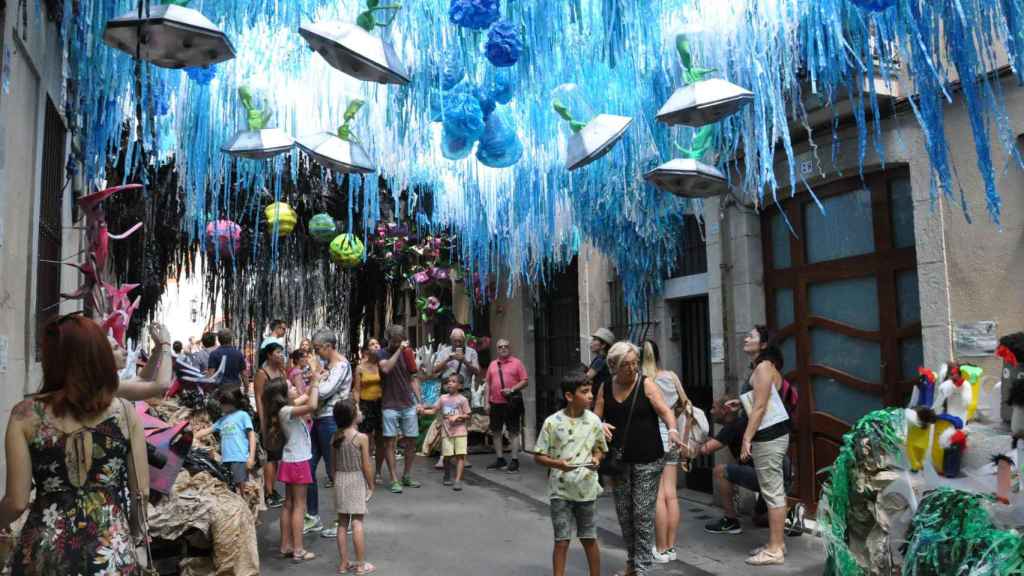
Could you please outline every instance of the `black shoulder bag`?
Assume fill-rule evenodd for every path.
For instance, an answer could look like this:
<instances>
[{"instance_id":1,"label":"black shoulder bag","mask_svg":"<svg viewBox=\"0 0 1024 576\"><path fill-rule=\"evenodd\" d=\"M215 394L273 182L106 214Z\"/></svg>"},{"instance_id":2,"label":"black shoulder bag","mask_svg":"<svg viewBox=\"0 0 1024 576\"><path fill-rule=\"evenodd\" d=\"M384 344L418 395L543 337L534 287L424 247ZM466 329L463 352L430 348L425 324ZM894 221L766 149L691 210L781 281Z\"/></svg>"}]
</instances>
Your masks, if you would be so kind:
<instances>
[{"instance_id":1,"label":"black shoulder bag","mask_svg":"<svg viewBox=\"0 0 1024 576\"><path fill-rule=\"evenodd\" d=\"M507 398L509 409L514 413L522 415L525 407L522 392L521 390L516 390L508 395ZM506 389L503 374L503 370L499 361L497 368L502 391Z\"/></svg>"},{"instance_id":2,"label":"black shoulder bag","mask_svg":"<svg viewBox=\"0 0 1024 576\"><path fill-rule=\"evenodd\" d=\"M623 432L622 442L618 446L611 448L607 456L602 459L598 471L602 475L614 478L618 478L624 475L627 466L623 461L625 445L627 445L628 437L636 404L639 394L644 393L643 386L643 376L641 372L637 378L638 380L634 388L633 397L628 414L626 426ZM608 393L614 398L614 393L612 389L613 381L606 383L609 387Z\"/></svg>"}]
</instances>

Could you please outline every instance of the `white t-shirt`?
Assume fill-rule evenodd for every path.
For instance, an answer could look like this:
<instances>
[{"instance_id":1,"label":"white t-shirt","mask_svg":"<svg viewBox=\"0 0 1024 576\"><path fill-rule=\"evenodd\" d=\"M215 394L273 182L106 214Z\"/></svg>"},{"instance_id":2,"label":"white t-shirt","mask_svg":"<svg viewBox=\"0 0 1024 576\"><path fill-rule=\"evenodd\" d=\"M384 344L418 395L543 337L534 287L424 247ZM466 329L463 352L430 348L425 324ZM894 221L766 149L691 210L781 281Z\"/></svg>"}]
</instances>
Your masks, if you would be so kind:
<instances>
[{"instance_id":1,"label":"white t-shirt","mask_svg":"<svg viewBox=\"0 0 1024 576\"><path fill-rule=\"evenodd\" d=\"M284 406L279 413L279 417L287 440L282 455L282 462L304 462L312 459L311 442L308 428L302 418L292 418L293 406Z\"/></svg>"}]
</instances>

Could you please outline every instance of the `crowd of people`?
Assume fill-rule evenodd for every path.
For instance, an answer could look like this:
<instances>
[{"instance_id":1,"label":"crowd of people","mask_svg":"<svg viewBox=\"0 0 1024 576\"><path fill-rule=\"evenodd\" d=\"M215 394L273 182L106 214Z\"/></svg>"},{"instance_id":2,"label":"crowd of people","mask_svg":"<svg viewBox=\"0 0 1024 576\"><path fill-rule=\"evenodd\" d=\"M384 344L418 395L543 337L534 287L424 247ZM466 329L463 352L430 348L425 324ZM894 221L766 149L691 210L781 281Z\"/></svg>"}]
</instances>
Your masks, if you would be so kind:
<instances>
[{"instance_id":1,"label":"crowd of people","mask_svg":"<svg viewBox=\"0 0 1024 576\"><path fill-rule=\"evenodd\" d=\"M504 338L496 342L497 357L485 368L458 328L428 361L418 363L402 326L388 326L385 341L370 337L351 362L331 329L321 329L287 352L288 323L275 319L252 360L236 346L230 329L206 334L188 349L170 340L165 327L151 325L152 355L139 374L119 380L117 372L124 353L91 319L78 314L56 318L43 330L43 387L15 408L7 431L8 490L0 504L0 529L6 530L27 508L30 512L11 564L14 574L135 573L139 538L125 495L147 493L145 443L137 417L127 401L161 396L170 384L172 364L185 363L220 382L216 395L224 414L208 428L195 431L197 439L215 433L231 484L240 491L256 472L258 449L266 452L262 473L267 507L281 507L279 554L299 564L317 557L304 546L303 537L314 532L337 541L340 573L367 574L377 570L366 558L364 519L378 484L395 494L422 486L414 477L421 416L436 416L440 426L440 460L445 486L462 491L472 410L465 388L476 381L485 386L495 460L487 470L517 474L524 412L523 392L531 383L526 369ZM742 531L732 499L736 485L758 492L769 527L769 540L746 560L752 566L784 563L790 415L782 356L766 326L757 326L747 336L743 350L750 356L752 373L741 394L717 399L710 412L720 431L705 440L709 425L688 399L680 377L662 368L658 345L647 339L639 347L601 328L592 335L592 362L562 379L563 408L544 420L533 452L535 462L549 469L548 492L554 540L553 573L563 575L571 539L581 541L592 576L600 575L600 553L596 536L596 501L604 490L611 492L628 557L622 576L646 574L654 564L675 560L675 540L680 518L676 489L678 469L692 459L728 447L736 463L715 467L714 474L725 515L705 527L708 532L736 534ZM336 506L322 518L318 472L321 463ZM425 378L441 380L445 392L427 404L420 383ZM95 537L80 537L83 526Z\"/></svg>"}]
</instances>

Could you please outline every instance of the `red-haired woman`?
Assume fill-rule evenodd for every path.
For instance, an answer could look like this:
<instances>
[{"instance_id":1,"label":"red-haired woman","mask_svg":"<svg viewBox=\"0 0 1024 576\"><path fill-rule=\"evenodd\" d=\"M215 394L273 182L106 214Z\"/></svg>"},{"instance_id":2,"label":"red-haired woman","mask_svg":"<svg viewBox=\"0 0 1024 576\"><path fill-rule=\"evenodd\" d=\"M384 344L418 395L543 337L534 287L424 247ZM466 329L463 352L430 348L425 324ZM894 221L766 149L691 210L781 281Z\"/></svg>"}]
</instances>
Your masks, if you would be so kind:
<instances>
[{"instance_id":1,"label":"red-haired woman","mask_svg":"<svg viewBox=\"0 0 1024 576\"><path fill-rule=\"evenodd\" d=\"M127 494L148 495L148 467L136 470L137 481L129 485L129 468L132 462L146 462L145 442L139 420L130 413L130 405L114 398L118 383L113 351L102 329L92 320L79 314L56 318L44 327L42 350L43 384L39 393L15 406L6 433L7 492L0 504L0 530L4 530L27 509L31 508L11 562L12 574L41 575L65 574L69 575L134 574L141 572L129 526ZM161 362L169 362L169 342L156 343ZM30 492L35 488L35 497L30 503Z\"/></svg>"}]
</instances>

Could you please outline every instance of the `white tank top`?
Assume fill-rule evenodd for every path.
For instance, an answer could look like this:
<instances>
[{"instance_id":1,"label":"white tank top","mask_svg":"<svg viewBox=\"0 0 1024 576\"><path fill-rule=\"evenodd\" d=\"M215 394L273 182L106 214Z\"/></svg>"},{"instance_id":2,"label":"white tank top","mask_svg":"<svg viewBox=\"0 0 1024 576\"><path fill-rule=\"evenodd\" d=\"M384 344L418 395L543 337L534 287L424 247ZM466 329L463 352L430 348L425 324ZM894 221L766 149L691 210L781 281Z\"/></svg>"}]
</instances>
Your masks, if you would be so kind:
<instances>
[{"instance_id":1,"label":"white tank top","mask_svg":"<svg viewBox=\"0 0 1024 576\"><path fill-rule=\"evenodd\" d=\"M774 383L771 387L771 392L766 411L757 430L759 431L763 430L789 419L788 413L783 403ZM744 408L749 416L753 411L754 395L754 391L752 390L742 394L740 398Z\"/></svg>"}]
</instances>

